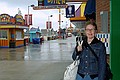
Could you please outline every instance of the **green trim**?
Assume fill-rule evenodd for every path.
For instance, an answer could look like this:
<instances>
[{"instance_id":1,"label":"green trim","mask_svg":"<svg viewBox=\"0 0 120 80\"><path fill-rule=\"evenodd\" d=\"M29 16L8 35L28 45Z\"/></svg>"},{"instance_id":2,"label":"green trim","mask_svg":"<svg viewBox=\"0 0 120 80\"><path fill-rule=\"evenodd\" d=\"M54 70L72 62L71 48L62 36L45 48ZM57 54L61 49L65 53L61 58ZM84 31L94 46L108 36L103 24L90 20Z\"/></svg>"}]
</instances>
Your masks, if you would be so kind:
<instances>
[{"instance_id":1,"label":"green trim","mask_svg":"<svg viewBox=\"0 0 120 80\"><path fill-rule=\"evenodd\" d=\"M120 13L120 8L119 10L120 7L119 2L120 4L120 0L111 0L111 4L110 5L112 6L110 7L111 9L110 8L111 12L110 16L111 20L110 23L111 21L110 26L110 42L111 46L110 44L111 54L111 67L113 74L113 80L119 80L120 78L120 70L119 72L120 68L120 15L119 17Z\"/></svg>"}]
</instances>

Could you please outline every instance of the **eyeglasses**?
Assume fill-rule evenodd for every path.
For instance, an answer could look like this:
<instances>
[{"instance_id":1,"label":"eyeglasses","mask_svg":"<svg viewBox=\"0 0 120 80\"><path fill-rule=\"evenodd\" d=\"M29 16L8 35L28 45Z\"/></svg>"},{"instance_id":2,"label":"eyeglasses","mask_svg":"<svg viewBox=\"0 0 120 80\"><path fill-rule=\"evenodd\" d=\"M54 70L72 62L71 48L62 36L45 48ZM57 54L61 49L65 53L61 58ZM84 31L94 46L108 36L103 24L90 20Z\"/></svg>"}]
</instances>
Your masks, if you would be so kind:
<instances>
[{"instance_id":1,"label":"eyeglasses","mask_svg":"<svg viewBox=\"0 0 120 80\"><path fill-rule=\"evenodd\" d=\"M91 31L95 31L95 29L85 29L85 31L88 31L86 32Z\"/></svg>"}]
</instances>

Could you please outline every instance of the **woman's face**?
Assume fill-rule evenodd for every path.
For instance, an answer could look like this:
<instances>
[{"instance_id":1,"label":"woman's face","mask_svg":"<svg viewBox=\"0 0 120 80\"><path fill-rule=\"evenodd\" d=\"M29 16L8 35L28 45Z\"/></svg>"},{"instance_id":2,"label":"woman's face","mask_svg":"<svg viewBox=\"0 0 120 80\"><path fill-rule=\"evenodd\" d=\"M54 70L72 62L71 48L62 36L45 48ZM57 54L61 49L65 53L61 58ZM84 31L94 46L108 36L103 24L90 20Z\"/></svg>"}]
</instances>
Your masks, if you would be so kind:
<instances>
[{"instance_id":1,"label":"woman's face","mask_svg":"<svg viewBox=\"0 0 120 80\"><path fill-rule=\"evenodd\" d=\"M94 26L90 24L88 25L87 25L85 30L86 36L90 39L94 38L96 31Z\"/></svg>"}]
</instances>

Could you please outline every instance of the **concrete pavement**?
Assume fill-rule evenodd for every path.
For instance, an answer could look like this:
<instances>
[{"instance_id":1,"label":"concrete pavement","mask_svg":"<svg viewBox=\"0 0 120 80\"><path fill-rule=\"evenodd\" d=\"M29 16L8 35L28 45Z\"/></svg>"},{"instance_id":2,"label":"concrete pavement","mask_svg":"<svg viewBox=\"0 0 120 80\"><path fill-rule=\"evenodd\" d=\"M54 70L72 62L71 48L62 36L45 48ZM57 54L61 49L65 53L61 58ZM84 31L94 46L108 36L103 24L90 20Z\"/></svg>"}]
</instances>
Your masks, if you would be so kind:
<instances>
[{"instance_id":1,"label":"concrete pavement","mask_svg":"<svg viewBox=\"0 0 120 80\"><path fill-rule=\"evenodd\" d=\"M54 62L48 61L1 61L0 64L0 80L63 80L63 74L65 73L63 73L65 69L66 66L70 64L70 61L62 62L56 62L52 61Z\"/></svg>"},{"instance_id":2,"label":"concrete pavement","mask_svg":"<svg viewBox=\"0 0 120 80\"><path fill-rule=\"evenodd\" d=\"M66 68L72 61L71 55L72 55L73 50L75 46L75 37L70 37L70 38L63 40L62 39L60 40L45 41L42 45L35 44L31 44L25 47L9 49L0 49L0 80L63 80L63 75Z\"/></svg>"}]
</instances>

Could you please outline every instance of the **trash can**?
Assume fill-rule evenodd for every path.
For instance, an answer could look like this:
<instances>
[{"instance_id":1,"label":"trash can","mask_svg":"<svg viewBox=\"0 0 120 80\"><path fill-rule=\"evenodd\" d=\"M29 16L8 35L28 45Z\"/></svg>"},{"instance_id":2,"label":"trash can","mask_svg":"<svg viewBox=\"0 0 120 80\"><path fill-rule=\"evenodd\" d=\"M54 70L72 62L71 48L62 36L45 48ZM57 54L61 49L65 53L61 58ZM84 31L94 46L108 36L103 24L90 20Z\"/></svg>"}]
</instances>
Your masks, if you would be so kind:
<instances>
[{"instance_id":1,"label":"trash can","mask_svg":"<svg viewBox=\"0 0 120 80\"><path fill-rule=\"evenodd\" d=\"M15 48L16 46L16 42L14 41L10 41L9 44L9 48Z\"/></svg>"},{"instance_id":2,"label":"trash can","mask_svg":"<svg viewBox=\"0 0 120 80\"><path fill-rule=\"evenodd\" d=\"M33 43L34 44L39 44L40 42L40 38L34 38L32 39Z\"/></svg>"}]
</instances>

